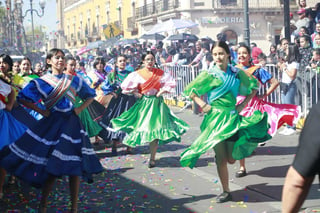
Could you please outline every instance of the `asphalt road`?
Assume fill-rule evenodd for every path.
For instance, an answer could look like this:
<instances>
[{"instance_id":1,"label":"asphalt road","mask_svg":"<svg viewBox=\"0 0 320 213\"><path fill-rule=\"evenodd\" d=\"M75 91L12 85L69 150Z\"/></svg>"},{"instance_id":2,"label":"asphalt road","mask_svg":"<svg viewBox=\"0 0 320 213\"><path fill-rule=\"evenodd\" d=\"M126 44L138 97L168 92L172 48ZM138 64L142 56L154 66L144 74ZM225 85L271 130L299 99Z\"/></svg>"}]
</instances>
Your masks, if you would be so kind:
<instances>
[{"instance_id":1,"label":"asphalt road","mask_svg":"<svg viewBox=\"0 0 320 213\"><path fill-rule=\"evenodd\" d=\"M149 146L142 146L135 148L133 155L125 155L125 147L120 147L118 156L111 157L111 148L103 144L95 147L105 169L103 173L95 176L95 181L92 185L82 181L79 197L79 212L95 212L99 213L110 212L150 212L155 213L178 212L189 213L193 212L202 213L208 212L239 213L245 212L252 213L259 212L263 213L280 212L281 206L281 194L286 172L293 159L298 141L299 133L289 136L277 135L264 146L257 148L254 154L246 160L248 176L241 178L235 178L234 174L238 169L239 164L229 165L230 187L232 191L233 201L221 204L216 204L215 197L222 192L217 174L213 150L205 154L198 160L195 169L182 168L179 163L180 154L199 134L199 127L203 117L192 114L191 110L180 111L180 108L172 108L176 115L189 123L191 127L183 137L181 143L172 143L159 147L157 155L157 167L148 169ZM5 197L0 203L0 212L37 212L37 208L41 194L40 190L31 187L18 180L14 185L5 185ZM49 199L48 212L68 212L70 204L69 190L67 177L57 180ZM319 180L316 178L301 212L320 212L320 201Z\"/></svg>"}]
</instances>

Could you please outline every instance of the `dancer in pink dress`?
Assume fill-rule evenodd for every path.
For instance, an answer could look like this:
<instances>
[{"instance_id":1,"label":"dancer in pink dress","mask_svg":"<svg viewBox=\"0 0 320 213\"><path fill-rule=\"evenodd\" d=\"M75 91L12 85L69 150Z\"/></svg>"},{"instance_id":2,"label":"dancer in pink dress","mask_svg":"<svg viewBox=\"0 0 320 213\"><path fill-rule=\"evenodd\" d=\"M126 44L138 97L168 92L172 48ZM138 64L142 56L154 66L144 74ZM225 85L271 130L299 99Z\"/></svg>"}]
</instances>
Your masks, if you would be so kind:
<instances>
[{"instance_id":1,"label":"dancer in pink dress","mask_svg":"<svg viewBox=\"0 0 320 213\"><path fill-rule=\"evenodd\" d=\"M247 75L251 75L255 77L260 83L262 85L270 84L269 88L262 94L258 94L250 100L246 107L242 110L240 114L247 117L252 115L254 111L259 110L262 112L268 112L268 122L270 126L268 133L273 137L276 133L277 129L281 127L285 123L291 125L297 121L300 115L300 107L296 105L288 104L276 104L268 102L264 99L268 96L277 88L279 84L278 80L273 77L269 72L262 68L251 63L250 50L248 46L244 45L240 45L238 49L238 64L237 66L245 71ZM245 158L240 161L240 168L238 172L236 172L236 177L241 177L246 176ZM237 102L240 103L243 101L245 97L239 96L237 98Z\"/></svg>"}]
</instances>

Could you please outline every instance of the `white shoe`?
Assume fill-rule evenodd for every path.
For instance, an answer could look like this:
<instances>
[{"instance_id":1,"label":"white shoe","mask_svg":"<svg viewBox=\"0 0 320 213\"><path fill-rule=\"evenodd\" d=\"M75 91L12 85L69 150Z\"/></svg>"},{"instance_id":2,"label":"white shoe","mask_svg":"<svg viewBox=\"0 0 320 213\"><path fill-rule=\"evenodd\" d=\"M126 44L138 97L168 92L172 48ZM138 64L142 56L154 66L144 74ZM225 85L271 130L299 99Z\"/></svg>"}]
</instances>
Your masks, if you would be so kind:
<instances>
[{"instance_id":1,"label":"white shoe","mask_svg":"<svg viewBox=\"0 0 320 213\"><path fill-rule=\"evenodd\" d=\"M285 133L282 134L285 135L291 135L295 133L297 131L293 130L295 129L289 128L288 129Z\"/></svg>"}]
</instances>

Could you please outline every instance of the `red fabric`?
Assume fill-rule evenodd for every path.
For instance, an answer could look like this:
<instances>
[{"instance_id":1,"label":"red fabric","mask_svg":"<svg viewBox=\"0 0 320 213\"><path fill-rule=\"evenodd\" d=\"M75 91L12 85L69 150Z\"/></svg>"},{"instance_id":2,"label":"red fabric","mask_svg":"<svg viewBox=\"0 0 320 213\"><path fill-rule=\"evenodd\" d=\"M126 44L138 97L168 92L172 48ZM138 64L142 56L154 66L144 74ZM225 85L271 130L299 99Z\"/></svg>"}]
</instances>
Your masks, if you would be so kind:
<instances>
[{"instance_id":1,"label":"red fabric","mask_svg":"<svg viewBox=\"0 0 320 213\"><path fill-rule=\"evenodd\" d=\"M163 70L155 68L152 69L152 76L150 77L148 77L147 71L145 68L140 70L136 71L147 81L143 84L138 85L139 93L143 94L150 90L154 88L155 89L160 90L161 87L160 80L164 72Z\"/></svg>"},{"instance_id":2,"label":"red fabric","mask_svg":"<svg viewBox=\"0 0 320 213\"><path fill-rule=\"evenodd\" d=\"M256 97L253 97L249 102L245 108L241 111L240 115L247 117L251 116L252 115L254 111L258 110L262 112L267 112L268 116L268 122L270 125L268 132L273 137L276 133L277 129L281 127L282 125L286 123L291 126L297 122L300 116L300 112L301 112L300 106L291 104L280 104L270 103L263 100L261 100ZM237 105L241 103L245 98L244 96L238 96L237 99Z\"/></svg>"},{"instance_id":3,"label":"red fabric","mask_svg":"<svg viewBox=\"0 0 320 213\"><path fill-rule=\"evenodd\" d=\"M0 101L4 103L5 105L6 103L6 97L1 94L0 95Z\"/></svg>"}]
</instances>

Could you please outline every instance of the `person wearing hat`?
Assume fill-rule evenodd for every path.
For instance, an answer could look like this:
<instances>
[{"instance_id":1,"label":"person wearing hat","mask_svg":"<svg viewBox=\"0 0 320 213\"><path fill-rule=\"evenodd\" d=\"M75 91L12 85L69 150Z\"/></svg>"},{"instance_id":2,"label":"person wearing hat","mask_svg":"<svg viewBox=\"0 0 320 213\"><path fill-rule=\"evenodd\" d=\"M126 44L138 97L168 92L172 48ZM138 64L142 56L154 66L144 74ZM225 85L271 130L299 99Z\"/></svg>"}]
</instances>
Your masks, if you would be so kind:
<instances>
[{"instance_id":1,"label":"person wearing hat","mask_svg":"<svg viewBox=\"0 0 320 213\"><path fill-rule=\"evenodd\" d=\"M294 33L296 35L298 35L300 31L300 28L303 27L308 27L309 25L309 19L306 15L306 9L302 8L300 8L297 12L297 13L299 17L300 18L296 21L295 25L297 28Z\"/></svg>"},{"instance_id":2,"label":"person wearing hat","mask_svg":"<svg viewBox=\"0 0 320 213\"><path fill-rule=\"evenodd\" d=\"M187 54L187 64L190 64L194 59L197 55L197 50L196 52L195 44L193 43L189 43L187 48L185 50Z\"/></svg>"}]
</instances>

